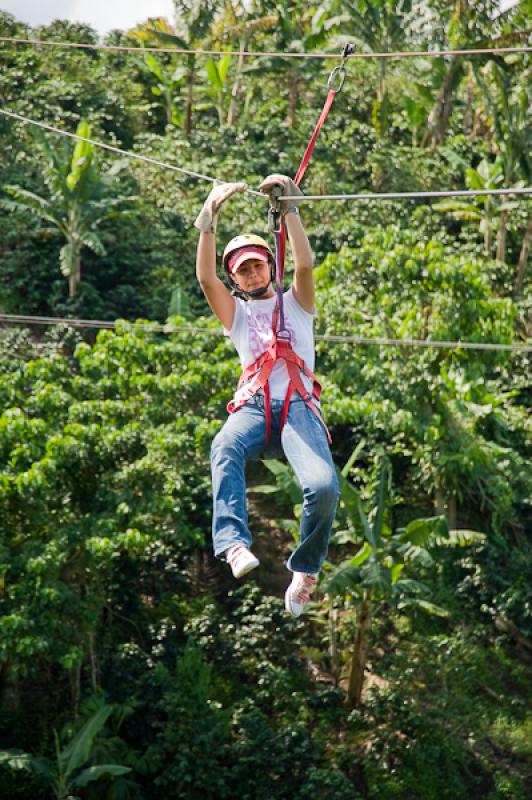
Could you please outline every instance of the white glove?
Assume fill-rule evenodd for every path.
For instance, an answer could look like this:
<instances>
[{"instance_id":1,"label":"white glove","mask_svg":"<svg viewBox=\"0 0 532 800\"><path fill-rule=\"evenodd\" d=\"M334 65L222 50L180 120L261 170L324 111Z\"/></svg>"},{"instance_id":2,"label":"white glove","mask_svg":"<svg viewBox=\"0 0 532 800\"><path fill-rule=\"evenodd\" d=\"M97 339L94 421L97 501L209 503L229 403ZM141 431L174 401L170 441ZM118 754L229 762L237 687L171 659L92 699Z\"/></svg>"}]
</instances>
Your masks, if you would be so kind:
<instances>
[{"instance_id":1,"label":"white glove","mask_svg":"<svg viewBox=\"0 0 532 800\"><path fill-rule=\"evenodd\" d=\"M303 193L290 177L280 174L272 174L263 180L259 187L260 191L270 196L272 208L276 208L277 204L282 214L285 214L288 208L297 205L300 201L296 199L288 201L283 201L282 196L298 196L303 197Z\"/></svg>"},{"instance_id":2,"label":"white glove","mask_svg":"<svg viewBox=\"0 0 532 800\"><path fill-rule=\"evenodd\" d=\"M244 192L247 188L246 182L230 183L223 183L215 180L214 187L208 196L194 224L196 228L203 232L215 232L220 209L224 202L237 192Z\"/></svg>"}]
</instances>

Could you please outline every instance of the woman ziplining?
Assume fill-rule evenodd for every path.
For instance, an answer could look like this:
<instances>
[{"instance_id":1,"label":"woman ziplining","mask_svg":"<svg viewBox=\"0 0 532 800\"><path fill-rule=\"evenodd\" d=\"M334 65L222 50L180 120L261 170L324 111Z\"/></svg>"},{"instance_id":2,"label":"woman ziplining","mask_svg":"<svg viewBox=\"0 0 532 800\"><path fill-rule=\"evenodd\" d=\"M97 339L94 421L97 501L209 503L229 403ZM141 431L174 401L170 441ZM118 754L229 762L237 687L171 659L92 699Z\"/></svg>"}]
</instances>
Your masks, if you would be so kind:
<instances>
[{"instance_id":1,"label":"woman ziplining","mask_svg":"<svg viewBox=\"0 0 532 800\"><path fill-rule=\"evenodd\" d=\"M285 593L285 608L292 616L299 617L310 600L326 555L338 498L338 482L329 447L330 437L319 406L321 388L313 372L315 356L313 327L314 305L313 255L299 215L298 202L303 196L299 186L308 166L320 131L345 78L345 60L352 51L351 45L345 45L340 64L329 73L327 97L294 179L278 174L269 175L258 188L270 198L269 222L275 238L275 258L265 239L252 233L235 237L226 245L222 265L232 291L216 276L216 225L221 205L235 193L248 190L246 183L215 184L194 224L200 230L196 266L197 277L208 303L237 349L243 369L236 393L228 405L229 417L211 445L213 495L213 544L215 556L227 560L235 577L240 578L260 564L251 550L252 536L248 526L245 473L246 461L260 456L270 444L280 445L303 490L300 542L286 564L293 577ZM287 234L294 262L293 286L284 293L283 278Z\"/></svg>"},{"instance_id":2,"label":"woman ziplining","mask_svg":"<svg viewBox=\"0 0 532 800\"><path fill-rule=\"evenodd\" d=\"M251 234L235 237L225 246L223 268L233 292L216 275L216 224L221 205L235 193L246 190L245 183L224 184L213 187L195 223L200 232L197 253L196 274L208 303L237 349L243 370L236 394L228 406L229 417L212 443L211 454L213 493L213 544L215 556L228 562L235 577L240 578L260 564L251 550L252 536L248 526L245 473L246 461L261 456L269 444L280 445L303 490L303 506L300 528L301 540L286 564L293 576L285 594L285 607L292 616L299 616L309 601L326 555L338 497L338 483L329 447L330 438L319 408L320 387L313 373L315 356L313 329L314 302L313 259L308 239L294 201L283 201L283 196L303 195L292 179L282 175L271 175L262 182L260 189L269 195L288 237L294 262L293 285L284 293L279 268L280 225L276 236L277 269L272 251L264 238ZM275 275L277 279L276 291L272 288Z\"/></svg>"}]
</instances>

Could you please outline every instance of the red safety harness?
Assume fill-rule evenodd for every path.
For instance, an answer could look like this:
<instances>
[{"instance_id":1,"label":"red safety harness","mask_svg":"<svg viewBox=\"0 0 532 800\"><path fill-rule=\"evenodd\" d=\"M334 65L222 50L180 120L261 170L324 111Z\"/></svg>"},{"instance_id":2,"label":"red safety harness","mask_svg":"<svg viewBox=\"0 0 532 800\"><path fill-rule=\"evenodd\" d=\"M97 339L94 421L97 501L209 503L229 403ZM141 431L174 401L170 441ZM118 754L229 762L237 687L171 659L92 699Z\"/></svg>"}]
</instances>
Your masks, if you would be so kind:
<instances>
[{"instance_id":1,"label":"red safety harness","mask_svg":"<svg viewBox=\"0 0 532 800\"><path fill-rule=\"evenodd\" d=\"M319 410L314 401L320 402L321 386L316 377L292 348L290 333L285 326L283 295L284 270L286 246L286 229L284 221L278 210L271 208L269 214L275 241L276 285L276 301L272 317L272 344L257 360L246 368L241 375L235 395L227 407L228 413L234 413L258 393L263 393L266 423L266 445L269 441L271 433L271 401L269 379L276 362L281 360L285 362L289 377L289 382L283 405L280 424L280 430L284 427L288 414L290 402L294 393L298 394L323 425L330 443L331 437ZM317 138L336 96L342 88L345 77L344 61L353 49L348 44L344 49L341 64L331 72L328 82L328 93L325 103L294 180L295 185L299 185L308 167ZM303 380L302 374L312 381L312 392L308 392ZM339 75L340 84L334 89L332 85Z\"/></svg>"},{"instance_id":2,"label":"red safety harness","mask_svg":"<svg viewBox=\"0 0 532 800\"><path fill-rule=\"evenodd\" d=\"M316 377L292 348L289 336L277 329L279 317L279 308L276 302L272 318L273 341L269 348L252 364L245 369L240 377L236 393L234 397L227 406L228 413L234 413L259 392L263 392L266 423L266 445L269 441L271 433L271 400L269 384L269 379L275 363L279 360L285 361L289 376L289 382L283 405L280 424L280 430L284 427L293 393L296 392L320 421L325 429L330 444L330 434L320 413L314 402L320 400L321 386ZM302 378L302 373L311 380L313 385L312 393L308 392Z\"/></svg>"}]
</instances>

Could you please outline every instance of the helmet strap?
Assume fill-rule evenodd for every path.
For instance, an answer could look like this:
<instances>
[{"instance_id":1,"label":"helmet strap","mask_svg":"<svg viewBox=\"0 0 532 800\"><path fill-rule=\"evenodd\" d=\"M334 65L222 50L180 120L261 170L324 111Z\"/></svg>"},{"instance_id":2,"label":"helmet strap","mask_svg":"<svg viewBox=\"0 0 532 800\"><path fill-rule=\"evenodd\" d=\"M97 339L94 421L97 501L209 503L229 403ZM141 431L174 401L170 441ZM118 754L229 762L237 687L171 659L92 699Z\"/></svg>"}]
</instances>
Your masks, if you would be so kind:
<instances>
[{"instance_id":1,"label":"helmet strap","mask_svg":"<svg viewBox=\"0 0 532 800\"><path fill-rule=\"evenodd\" d=\"M257 298L263 296L268 290L271 284L270 281L267 285L258 289L245 293L248 297L253 298Z\"/></svg>"}]
</instances>

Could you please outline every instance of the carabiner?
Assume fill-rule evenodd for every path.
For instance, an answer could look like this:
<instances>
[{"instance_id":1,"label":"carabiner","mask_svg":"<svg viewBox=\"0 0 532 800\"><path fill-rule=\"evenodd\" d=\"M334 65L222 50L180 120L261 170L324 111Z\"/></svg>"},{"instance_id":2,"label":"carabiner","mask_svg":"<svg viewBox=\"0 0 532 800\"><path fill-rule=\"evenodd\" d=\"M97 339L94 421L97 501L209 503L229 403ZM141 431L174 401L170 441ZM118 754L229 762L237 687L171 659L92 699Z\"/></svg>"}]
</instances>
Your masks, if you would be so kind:
<instances>
[{"instance_id":1,"label":"carabiner","mask_svg":"<svg viewBox=\"0 0 532 800\"><path fill-rule=\"evenodd\" d=\"M345 66L341 65L335 67L331 72L328 79L327 83L327 87L330 92L332 89L335 93L339 93L343 86L345 80L346 74ZM340 80L339 84L335 89L333 86L334 82L340 75Z\"/></svg>"},{"instance_id":2,"label":"carabiner","mask_svg":"<svg viewBox=\"0 0 532 800\"><path fill-rule=\"evenodd\" d=\"M281 211L271 207L268 210L268 225L270 230L275 233L280 231L281 219Z\"/></svg>"},{"instance_id":3,"label":"carabiner","mask_svg":"<svg viewBox=\"0 0 532 800\"><path fill-rule=\"evenodd\" d=\"M271 204L268 213L268 221L271 232L280 231L281 219L281 209L279 199L282 195L283 189L279 186L274 186L269 194Z\"/></svg>"}]
</instances>

